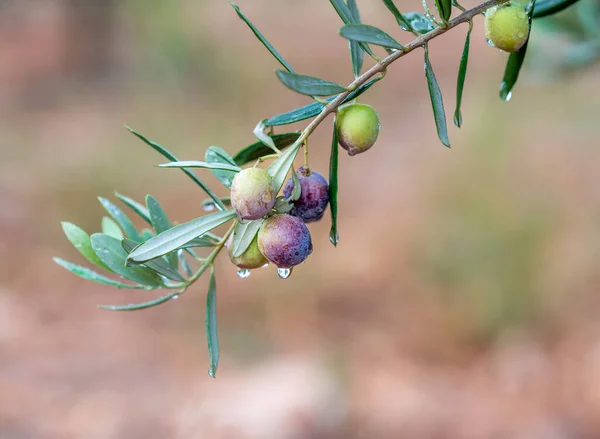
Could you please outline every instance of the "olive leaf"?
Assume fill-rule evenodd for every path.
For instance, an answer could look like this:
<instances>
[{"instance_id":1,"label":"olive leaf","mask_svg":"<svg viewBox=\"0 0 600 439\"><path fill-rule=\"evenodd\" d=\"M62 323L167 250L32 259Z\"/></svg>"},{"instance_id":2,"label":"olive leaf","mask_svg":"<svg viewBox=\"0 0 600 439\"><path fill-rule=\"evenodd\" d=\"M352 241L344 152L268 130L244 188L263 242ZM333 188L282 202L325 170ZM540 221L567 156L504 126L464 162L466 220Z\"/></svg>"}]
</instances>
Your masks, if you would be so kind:
<instances>
[{"instance_id":1,"label":"olive leaf","mask_svg":"<svg viewBox=\"0 0 600 439\"><path fill-rule=\"evenodd\" d=\"M352 25L346 25L341 28L339 32L341 36L349 40L363 42L373 44L384 47L393 49L402 50L403 46L387 33L373 26L362 24L354 24Z\"/></svg>"},{"instance_id":2,"label":"olive leaf","mask_svg":"<svg viewBox=\"0 0 600 439\"><path fill-rule=\"evenodd\" d=\"M357 77L360 75L362 69L364 58L364 53L359 43L354 41L349 41L349 48L351 56L352 67L354 76ZM348 8L353 17L354 23L361 23L358 7L356 0L346 0Z\"/></svg>"},{"instance_id":3,"label":"olive leaf","mask_svg":"<svg viewBox=\"0 0 600 439\"><path fill-rule=\"evenodd\" d=\"M439 139L445 146L450 147L450 142L448 138L445 112L443 102L441 91L438 84L429 59L427 46L425 46L424 56L425 62L425 70L429 93L433 111L435 123Z\"/></svg>"},{"instance_id":4,"label":"olive leaf","mask_svg":"<svg viewBox=\"0 0 600 439\"><path fill-rule=\"evenodd\" d=\"M222 164L227 164L238 167L235 160L226 153L222 148L215 146L211 146L206 150L205 157L206 162L213 164L219 163ZM234 176L238 172L234 171L211 169L213 174L226 188L230 189Z\"/></svg>"},{"instance_id":5,"label":"olive leaf","mask_svg":"<svg viewBox=\"0 0 600 439\"><path fill-rule=\"evenodd\" d=\"M116 287L120 289L147 289L147 287L142 285L136 285L124 284L99 274L90 269L70 262L57 257L53 257L54 262L63 267L72 273L84 279Z\"/></svg>"},{"instance_id":6,"label":"olive leaf","mask_svg":"<svg viewBox=\"0 0 600 439\"><path fill-rule=\"evenodd\" d=\"M392 0L382 0L385 5L388 9L394 16L398 24L402 30L411 32L415 32L410 23L398 9Z\"/></svg>"},{"instance_id":7,"label":"olive leaf","mask_svg":"<svg viewBox=\"0 0 600 439\"><path fill-rule=\"evenodd\" d=\"M329 197L331 217L332 223L330 231L330 241L335 247L339 241L339 235L337 227L338 194L338 158L339 152L337 130L335 121L334 119L329 171Z\"/></svg>"},{"instance_id":8,"label":"olive leaf","mask_svg":"<svg viewBox=\"0 0 600 439\"><path fill-rule=\"evenodd\" d=\"M211 265L211 270L207 296L206 311L206 328L208 348L210 361L208 375L214 378L215 376L219 361L219 347L217 327L216 296L216 280L214 270L214 266Z\"/></svg>"},{"instance_id":9,"label":"olive leaf","mask_svg":"<svg viewBox=\"0 0 600 439\"><path fill-rule=\"evenodd\" d=\"M347 90L346 88L338 84L322 79L310 76L286 72L281 70L276 71L277 76L283 84L291 90L301 94L312 96L328 96L341 93Z\"/></svg>"},{"instance_id":10,"label":"olive leaf","mask_svg":"<svg viewBox=\"0 0 600 439\"><path fill-rule=\"evenodd\" d=\"M460 128L462 124L462 117L461 108L462 98L467 69L469 55L470 43L470 37L473 25L472 19L469 23L469 29L468 29L464 46L460 62L458 75L457 80L457 88L456 107L454 115L454 124Z\"/></svg>"}]
</instances>

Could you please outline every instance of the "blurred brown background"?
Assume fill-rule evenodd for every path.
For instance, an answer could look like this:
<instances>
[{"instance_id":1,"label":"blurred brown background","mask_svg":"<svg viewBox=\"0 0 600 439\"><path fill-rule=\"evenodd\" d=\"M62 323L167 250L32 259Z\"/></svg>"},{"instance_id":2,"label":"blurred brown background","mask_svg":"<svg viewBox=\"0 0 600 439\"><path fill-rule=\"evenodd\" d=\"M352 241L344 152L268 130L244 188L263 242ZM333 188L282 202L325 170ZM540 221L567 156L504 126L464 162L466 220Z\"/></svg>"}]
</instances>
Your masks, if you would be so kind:
<instances>
[{"instance_id":1,"label":"blurred brown background","mask_svg":"<svg viewBox=\"0 0 600 439\"><path fill-rule=\"evenodd\" d=\"M120 291L81 280L51 262L54 255L84 263L62 234L59 221L69 220L94 233L104 213L96 198L117 191L140 200L150 192L163 203L172 219L182 222L202 214L202 192L181 173L153 167L165 160L122 129L123 122L168 147L182 159L203 159L205 147L217 144L231 153L252 142L256 121L309 102L285 89L272 74L277 65L225 1L159 0L5 0L0 2L0 431L1 439L50 438L409 438L600 438L600 230L599 67L591 65L554 75L545 64L558 64L571 45L549 26L534 31L529 55L547 63L527 66L509 104L497 98L506 55L485 45L482 19L476 21L463 108L464 128L449 128L453 149L447 150L437 140L419 52L391 66L386 79L360 98L380 112L382 131L377 146L361 157L340 156L340 244L336 250L328 241L329 217L311 227L315 252L285 281L278 278L273 267L255 272L249 279L239 279L225 257L219 259L217 276L221 361L216 381L208 377L204 327L205 279L178 301L136 313L110 313L95 306L145 300L152 293ZM298 71L347 84L352 80L346 42L335 35L341 21L326 1L239 0L240 7ZM431 56L444 96L450 124L455 100L456 73L466 28L459 28L432 42ZM359 1L364 22L375 24L407 43L381 2ZM311 166L327 173L331 131L329 119L311 141ZM421 9L418 1L397 2L403 11Z\"/></svg>"}]
</instances>

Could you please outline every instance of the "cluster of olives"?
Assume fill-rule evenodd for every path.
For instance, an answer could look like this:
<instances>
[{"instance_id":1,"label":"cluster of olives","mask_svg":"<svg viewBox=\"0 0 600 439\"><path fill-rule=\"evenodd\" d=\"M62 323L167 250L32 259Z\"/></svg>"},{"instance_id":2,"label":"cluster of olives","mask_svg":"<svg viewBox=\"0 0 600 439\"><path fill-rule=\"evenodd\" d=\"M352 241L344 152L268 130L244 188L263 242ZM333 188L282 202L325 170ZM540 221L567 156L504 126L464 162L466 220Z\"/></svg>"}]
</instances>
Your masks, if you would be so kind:
<instances>
[{"instance_id":1,"label":"cluster of olives","mask_svg":"<svg viewBox=\"0 0 600 439\"><path fill-rule=\"evenodd\" d=\"M300 187L300 195L298 199L290 202L291 207L287 213L278 212L274 209L277 197L272 178L265 170L257 167L245 169L236 174L231 185L231 203L240 221L256 220L265 218L256 236L246 251L240 256L234 258L229 245L231 261L240 269L247 270L258 268L270 262L276 265L279 269L288 270L301 263L311 254L313 248L310 233L306 223L318 221L322 218L329 202L329 184L321 174L304 165L296 171ZM377 139L380 127L377 113L368 105L353 103L337 109L336 118L336 129L340 145L352 156L366 151L371 148ZM294 186L294 179L290 178L283 188L283 198L290 201Z\"/></svg>"},{"instance_id":2,"label":"cluster of olives","mask_svg":"<svg viewBox=\"0 0 600 439\"><path fill-rule=\"evenodd\" d=\"M509 2L499 6L488 9L485 14L485 20L486 38L490 44L504 51L509 52L517 51L524 45L528 38L529 34L529 20L525 8L519 4L514 4Z\"/></svg>"}]
</instances>

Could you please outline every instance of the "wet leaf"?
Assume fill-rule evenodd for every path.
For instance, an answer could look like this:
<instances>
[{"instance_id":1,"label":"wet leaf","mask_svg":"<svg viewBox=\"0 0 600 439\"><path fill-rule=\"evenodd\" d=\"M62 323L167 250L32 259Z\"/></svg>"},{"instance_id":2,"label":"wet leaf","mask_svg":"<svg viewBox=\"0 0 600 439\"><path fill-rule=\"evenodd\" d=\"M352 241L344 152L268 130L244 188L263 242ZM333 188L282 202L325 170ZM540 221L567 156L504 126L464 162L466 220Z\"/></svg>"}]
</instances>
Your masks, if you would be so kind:
<instances>
[{"instance_id":1,"label":"wet leaf","mask_svg":"<svg viewBox=\"0 0 600 439\"><path fill-rule=\"evenodd\" d=\"M469 56L470 42L470 37L473 23L470 20L469 26L460 62L458 75L457 82L457 88L456 107L454 115L454 124L460 128L462 124L462 118L461 107L463 91L467 70L468 60Z\"/></svg>"},{"instance_id":2,"label":"wet leaf","mask_svg":"<svg viewBox=\"0 0 600 439\"><path fill-rule=\"evenodd\" d=\"M180 273L162 258L158 258L153 260L146 262L144 266L171 280L179 282L185 282L185 280ZM127 238L126 238L121 241L122 248L128 253L129 253L140 244ZM176 263L178 267L178 260L176 252L172 252L167 255L168 256L174 255L176 259Z\"/></svg>"},{"instance_id":3,"label":"wet leaf","mask_svg":"<svg viewBox=\"0 0 600 439\"><path fill-rule=\"evenodd\" d=\"M118 224L112 219L108 217L103 217L101 225L102 232L107 235L114 237L120 240L124 237L123 233Z\"/></svg>"},{"instance_id":4,"label":"wet leaf","mask_svg":"<svg viewBox=\"0 0 600 439\"><path fill-rule=\"evenodd\" d=\"M287 175L293 163L301 144L298 144L288 149L276 160L267 168L267 171L273 180L272 186L276 194L279 192L285 181Z\"/></svg>"},{"instance_id":5,"label":"wet leaf","mask_svg":"<svg viewBox=\"0 0 600 439\"><path fill-rule=\"evenodd\" d=\"M115 196L121 201L129 207L143 219L149 224L151 225L151 221L150 218L149 213L146 207L140 203L134 200L119 193L115 192Z\"/></svg>"},{"instance_id":6,"label":"wet leaf","mask_svg":"<svg viewBox=\"0 0 600 439\"><path fill-rule=\"evenodd\" d=\"M435 0L435 5L437 10L440 17L444 22L448 22L450 18L452 10L452 0Z\"/></svg>"},{"instance_id":7,"label":"wet leaf","mask_svg":"<svg viewBox=\"0 0 600 439\"><path fill-rule=\"evenodd\" d=\"M399 50L403 49L402 45L389 35L383 31L373 26L361 24L356 24L352 25L345 25L340 30L340 35L345 38L350 40L363 42L373 44L380 46Z\"/></svg>"},{"instance_id":8,"label":"wet leaf","mask_svg":"<svg viewBox=\"0 0 600 439\"><path fill-rule=\"evenodd\" d=\"M215 146L211 146L206 150L205 157L206 162L213 164L219 163L222 164L227 164L239 168L233 158L228 155L222 148ZM230 188L234 177L237 172L233 171L210 169L215 176L226 188Z\"/></svg>"},{"instance_id":9,"label":"wet leaf","mask_svg":"<svg viewBox=\"0 0 600 439\"><path fill-rule=\"evenodd\" d=\"M146 302L136 304L122 305L99 305L98 307L103 309L115 311L132 311L144 309L159 305L164 303L178 296L181 292L174 292L154 300Z\"/></svg>"},{"instance_id":10,"label":"wet leaf","mask_svg":"<svg viewBox=\"0 0 600 439\"><path fill-rule=\"evenodd\" d=\"M328 96L341 93L347 90L342 86L333 82L310 76L286 72L281 70L276 71L277 76L283 84L291 90L304 95L313 96Z\"/></svg>"},{"instance_id":11,"label":"wet leaf","mask_svg":"<svg viewBox=\"0 0 600 439\"><path fill-rule=\"evenodd\" d=\"M152 195L146 195L146 203L150 216L152 225L157 235L170 229L172 225L166 213L158 201ZM178 260L175 253L172 252L167 255L168 262L172 269L177 270L178 268ZM172 277L166 276L172 279ZM128 253L132 250L130 249Z\"/></svg>"},{"instance_id":12,"label":"wet leaf","mask_svg":"<svg viewBox=\"0 0 600 439\"><path fill-rule=\"evenodd\" d=\"M211 264L211 271L207 296L206 311L206 328L208 347L210 362L208 374L214 378L215 376L219 361L219 347L217 325L216 296L216 280L213 266Z\"/></svg>"},{"instance_id":13,"label":"wet leaf","mask_svg":"<svg viewBox=\"0 0 600 439\"><path fill-rule=\"evenodd\" d=\"M231 249L233 257L239 257L246 251L254 239L265 219L260 219L258 220L250 221L242 223L238 221L234 230Z\"/></svg>"},{"instance_id":14,"label":"wet leaf","mask_svg":"<svg viewBox=\"0 0 600 439\"><path fill-rule=\"evenodd\" d=\"M442 95L430 62L427 48L425 48L425 69L427 82L437 131L439 139L445 146L450 147L450 143L448 137L445 112L443 102Z\"/></svg>"},{"instance_id":15,"label":"wet leaf","mask_svg":"<svg viewBox=\"0 0 600 439\"><path fill-rule=\"evenodd\" d=\"M435 29L434 24L424 15L420 13L416 12L409 12L404 15L405 19L409 22L414 31L420 34L425 34Z\"/></svg>"},{"instance_id":16,"label":"wet leaf","mask_svg":"<svg viewBox=\"0 0 600 439\"><path fill-rule=\"evenodd\" d=\"M97 233L91 236L92 247L100 259L114 272L125 278L140 284L156 287L162 287L163 283L159 276L153 271L144 267L129 267L125 265L127 254L121 245L120 240L104 234Z\"/></svg>"},{"instance_id":17,"label":"wet leaf","mask_svg":"<svg viewBox=\"0 0 600 439\"><path fill-rule=\"evenodd\" d=\"M90 237L84 230L74 224L67 222L62 222L62 228L67 238L76 249L90 262L100 267L110 271L110 268L97 256L92 247Z\"/></svg>"},{"instance_id":18,"label":"wet leaf","mask_svg":"<svg viewBox=\"0 0 600 439\"><path fill-rule=\"evenodd\" d=\"M139 246L128 256L128 260L135 262L145 262L159 257L177 249L196 238L226 222L234 218L236 215L232 209L227 211L214 213L197 218L189 222L175 226L168 230L150 239Z\"/></svg>"},{"instance_id":19,"label":"wet leaf","mask_svg":"<svg viewBox=\"0 0 600 439\"><path fill-rule=\"evenodd\" d=\"M72 273L84 279L93 281L99 283L108 285L122 289L146 289L147 287L140 285L132 285L124 284L99 274L94 271L82 266L74 264L70 262L57 257L53 257L54 262L63 267Z\"/></svg>"},{"instance_id":20,"label":"wet leaf","mask_svg":"<svg viewBox=\"0 0 600 439\"><path fill-rule=\"evenodd\" d=\"M125 234L127 236L134 240L141 241L141 238L135 227L131 221L123 211L107 199L102 197L97 197L103 206L114 220L117 222Z\"/></svg>"},{"instance_id":21,"label":"wet leaf","mask_svg":"<svg viewBox=\"0 0 600 439\"><path fill-rule=\"evenodd\" d=\"M352 67L354 76L356 77L360 76L363 64L364 58L364 53L359 43L350 40L349 44L349 48L351 56ZM355 23L361 23L360 16L356 0L346 0L348 8L352 15Z\"/></svg>"},{"instance_id":22,"label":"wet leaf","mask_svg":"<svg viewBox=\"0 0 600 439\"><path fill-rule=\"evenodd\" d=\"M179 161L177 162L171 162L157 165L158 167L165 168L199 168L215 170L221 170L237 172L241 170L237 165L233 165L222 163L211 163L200 161Z\"/></svg>"},{"instance_id":23,"label":"wet leaf","mask_svg":"<svg viewBox=\"0 0 600 439\"><path fill-rule=\"evenodd\" d=\"M333 125L334 125L332 137L332 141L329 172L329 197L332 225L330 231L330 242L336 247L339 240L339 235L337 227L338 196L338 157L339 153L337 131L335 127L335 120Z\"/></svg>"}]
</instances>

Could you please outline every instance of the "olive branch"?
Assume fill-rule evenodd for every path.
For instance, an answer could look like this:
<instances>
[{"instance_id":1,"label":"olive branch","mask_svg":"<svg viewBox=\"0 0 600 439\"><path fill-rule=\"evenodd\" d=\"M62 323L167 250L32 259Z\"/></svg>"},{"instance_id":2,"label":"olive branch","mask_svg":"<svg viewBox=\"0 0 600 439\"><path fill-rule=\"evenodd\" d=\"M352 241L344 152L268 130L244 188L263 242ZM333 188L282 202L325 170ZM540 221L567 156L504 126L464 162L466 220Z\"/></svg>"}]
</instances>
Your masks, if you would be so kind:
<instances>
[{"instance_id":1,"label":"olive branch","mask_svg":"<svg viewBox=\"0 0 600 439\"><path fill-rule=\"evenodd\" d=\"M208 213L183 224L173 224L158 201L149 194L143 204L116 192L116 197L147 224L148 228L138 230L126 213L108 199L99 199L109 216L102 218L102 232L89 235L73 223L63 222L63 230L68 239L89 263L108 272L110 277L89 268L56 257L54 261L81 278L123 289L167 290L169 294L141 303L101 306L107 310L132 311L160 305L180 296L206 272L210 271L206 308L206 331L210 358L209 375L214 377L219 362L219 348L217 334L215 259L227 247L233 263L239 267L238 274L242 279L250 274L248 266L235 262L252 253L257 261L268 260L279 265L261 249L260 237L268 222L275 217L284 217L302 202L301 179L310 175L308 164L308 138L330 114L342 111L341 106L355 100L386 75L388 66L416 49L423 48L425 72L438 137L445 146L450 146L442 94L429 59L428 43L465 22L469 25L458 73L454 124L459 128L462 123L461 105L474 17L509 0L488 0L466 11L456 0L435 0L436 19L423 0L424 13L413 12L401 13L392 0L382 0L402 30L416 37L404 46L389 34L371 25L362 24L355 0L329 0L344 23L338 34L348 40L354 79L347 87L319 78L298 74L235 4L231 3L235 11L284 69L276 72L280 82L293 91L310 97L315 101L302 107L259 121L254 130L257 141L243 148L232 157L219 147L211 146L206 151L204 161L181 161L166 148L127 127L129 131L167 160L159 167L180 169L209 196L202 204ZM210 170L226 189L230 190L240 176L251 168L241 169L247 164L257 167L272 160L263 173L268 184L268 197L260 196L271 203L259 219L246 220L235 205L234 190L229 197L220 197L195 173L194 169ZM330 161L328 191L324 206L329 203L331 218L330 241L337 246L338 139L339 127L334 123ZM509 100L528 48L526 42L519 50L510 54L499 94L505 100ZM531 0L527 8L527 20L555 14L578 0L537 0ZM301 132L274 133L274 128L313 118ZM294 172L294 159L304 146L304 171ZM295 263L277 268L279 277L288 278ZM309 231L301 220L296 220L305 231L310 247L306 246L302 261L312 250ZM362 72L365 54L375 60L375 65ZM221 237L212 231L227 223L232 223ZM380 57L372 51L371 46L383 48L388 55ZM277 196L291 171L292 176L286 185L285 196ZM453 8L462 13L451 20ZM263 263L254 261L251 268L257 268ZM207 256L199 255L206 249L211 249Z\"/></svg>"}]
</instances>

